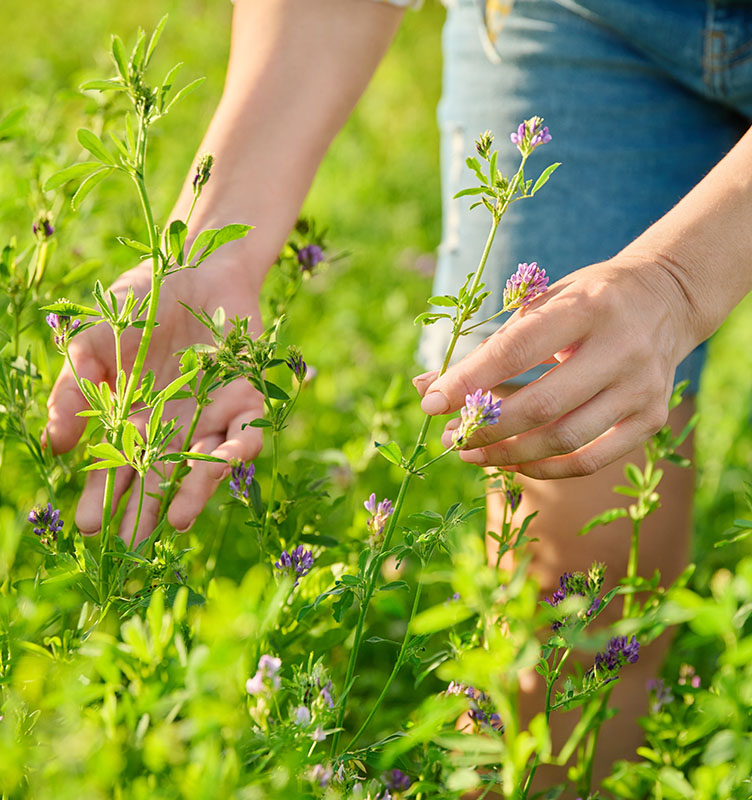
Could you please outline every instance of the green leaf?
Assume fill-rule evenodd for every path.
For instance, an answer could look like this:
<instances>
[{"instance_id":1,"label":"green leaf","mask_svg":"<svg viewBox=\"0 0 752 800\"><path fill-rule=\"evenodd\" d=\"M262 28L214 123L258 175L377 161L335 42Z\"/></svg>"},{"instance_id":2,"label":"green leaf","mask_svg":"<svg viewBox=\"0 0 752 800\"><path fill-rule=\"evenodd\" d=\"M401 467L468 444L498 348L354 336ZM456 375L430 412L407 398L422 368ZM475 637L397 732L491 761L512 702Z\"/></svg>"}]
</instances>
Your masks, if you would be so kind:
<instances>
[{"instance_id":1,"label":"green leaf","mask_svg":"<svg viewBox=\"0 0 752 800\"><path fill-rule=\"evenodd\" d=\"M69 316L87 315L88 316L100 316L99 310L61 298L53 303L41 307L41 310Z\"/></svg>"},{"instance_id":2,"label":"green leaf","mask_svg":"<svg viewBox=\"0 0 752 800\"><path fill-rule=\"evenodd\" d=\"M447 307L457 307L459 301L455 297L448 295L442 295L438 296L433 296L429 298L428 302L430 305Z\"/></svg>"},{"instance_id":3,"label":"green leaf","mask_svg":"<svg viewBox=\"0 0 752 800\"><path fill-rule=\"evenodd\" d=\"M165 402L171 398L181 387L193 379L199 371L199 366L190 371L179 376L158 393L157 397L160 401Z\"/></svg>"},{"instance_id":4,"label":"green leaf","mask_svg":"<svg viewBox=\"0 0 752 800\"><path fill-rule=\"evenodd\" d=\"M625 465L624 470L625 476L632 485L637 488L642 488L644 484L644 479L642 471L633 463L630 462Z\"/></svg>"},{"instance_id":5,"label":"green leaf","mask_svg":"<svg viewBox=\"0 0 752 800\"><path fill-rule=\"evenodd\" d=\"M228 463L227 459L225 459L208 454L199 452L187 451L182 451L178 454L185 460L190 460L207 462L218 463Z\"/></svg>"},{"instance_id":6,"label":"green leaf","mask_svg":"<svg viewBox=\"0 0 752 800\"><path fill-rule=\"evenodd\" d=\"M90 258L82 262L65 273L61 281L63 285L70 285L78 282L101 268L102 263L101 259Z\"/></svg>"},{"instance_id":7,"label":"green leaf","mask_svg":"<svg viewBox=\"0 0 752 800\"><path fill-rule=\"evenodd\" d=\"M87 175L102 168L100 162L92 161L88 161L71 165L52 174L43 185L44 192L53 190L70 181Z\"/></svg>"},{"instance_id":8,"label":"green leaf","mask_svg":"<svg viewBox=\"0 0 752 800\"><path fill-rule=\"evenodd\" d=\"M268 420L262 418L258 418L246 423L241 424L241 429L245 429L247 427L261 428L272 427L272 423Z\"/></svg>"},{"instance_id":9,"label":"green leaf","mask_svg":"<svg viewBox=\"0 0 752 800\"><path fill-rule=\"evenodd\" d=\"M464 196L478 195L483 194L487 191L485 187L472 187L460 191L453 195L453 200Z\"/></svg>"},{"instance_id":10,"label":"green leaf","mask_svg":"<svg viewBox=\"0 0 752 800\"><path fill-rule=\"evenodd\" d=\"M91 131L85 128L80 128L77 133L78 140L81 145L104 163L115 166L117 162L104 145L100 138Z\"/></svg>"},{"instance_id":11,"label":"green leaf","mask_svg":"<svg viewBox=\"0 0 752 800\"><path fill-rule=\"evenodd\" d=\"M144 254L151 255L152 251L149 245L123 236L117 237L117 241L123 245L132 249L139 253Z\"/></svg>"},{"instance_id":12,"label":"green leaf","mask_svg":"<svg viewBox=\"0 0 752 800\"><path fill-rule=\"evenodd\" d=\"M82 202L91 190L109 175L113 169L112 167L103 167L103 168L87 177L81 184L71 199L71 205L73 210L77 210L80 206Z\"/></svg>"},{"instance_id":13,"label":"green leaf","mask_svg":"<svg viewBox=\"0 0 752 800\"><path fill-rule=\"evenodd\" d=\"M181 220L175 220L170 223L168 237L169 245L172 256L176 263L181 266L184 264L184 248L187 232L187 225Z\"/></svg>"},{"instance_id":14,"label":"green leaf","mask_svg":"<svg viewBox=\"0 0 752 800\"><path fill-rule=\"evenodd\" d=\"M128 80L127 56L126 58L125 48L121 38L117 35L113 35L111 41L111 50L114 61L121 76L124 80Z\"/></svg>"},{"instance_id":15,"label":"green leaf","mask_svg":"<svg viewBox=\"0 0 752 800\"><path fill-rule=\"evenodd\" d=\"M409 585L406 581L402 580L396 580L387 583L380 587L379 591L405 590L409 590Z\"/></svg>"},{"instance_id":16,"label":"green leaf","mask_svg":"<svg viewBox=\"0 0 752 800\"><path fill-rule=\"evenodd\" d=\"M205 81L205 77L200 77L185 86L177 92L168 105L165 110L165 114L170 108L197 88Z\"/></svg>"},{"instance_id":17,"label":"green leaf","mask_svg":"<svg viewBox=\"0 0 752 800\"><path fill-rule=\"evenodd\" d=\"M332 606L332 610L335 621L340 622L353 603L355 598L353 591L345 591Z\"/></svg>"},{"instance_id":18,"label":"green leaf","mask_svg":"<svg viewBox=\"0 0 752 800\"><path fill-rule=\"evenodd\" d=\"M202 262L213 252L223 245L231 241L243 238L254 227L246 224L234 223L218 229L208 229L201 232L194 241L187 256L186 263L196 266ZM198 257L195 264L192 262Z\"/></svg>"},{"instance_id":19,"label":"green leaf","mask_svg":"<svg viewBox=\"0 0 752 800\"><path fill-rule=\"evenodd\" d=\"M93 445L88 445L88 450L90 455L95 458L104 459L125 463L125 459L121 452L111 444L107 442L101 442Z\"/></svg>"},{"instance_id":20,"label":"green leaf","mask_svg":"<svg viewBox=\"0 0 752 800\"><path fill-rule=\"evenodd\" d=\"M375 445L379 453L388 461L396 465L401 466L403 458L401 448L393 441L383 444L375 441Z\"/></svg>"},{"instance_id":21,"label":"green leaf","mask_svg":"<svg viewBox=\"0 0 752 800\"><path fill-rule=\"evenodd\" d=\"M530 194L535 194L549 179L553 173L561 164L558 162L548 166L541 174L535 183Z\"/></svg>"},{"instance_id":22,"label":"green leaf","mask_svg":"<svg viewBox=\"0 0 752 800\"><path fill-rule=\"evenodd\" d=\"M166 13L160 20L149 41L144 58L144 68L148 67L155 48L156 48L162 33L168 17Z\"/></svg>"},{"instance_id":23,"label":"green leaf","mask_svg":"<svg viewBox=\"0 0 752 800\"><path fill-rule=\"evenodd\" d=\"M266 390L270 398L281 400L290 400L289 395L280 387L273 383L269 381L264 381Z\"/></svg>"},{"instance_id":24,"label":"green leaf","mask_svg":"<svg viewBox=\"0 0 752 800\"><path fill-rule=\"evenodd\" d=\"M578 533L581 536L586 534L594 528L600 525L606 525L616 520L628 516L628 510L625 508L612 508L604 512L590 520L582 527Z\"/></svg>"},{"instance_id":25,"label":"green leaf","mask_svg":"<svg viewBox=\"0 0 752 800\"><path fill-rule=\"evenodd\" d=\"M115 79L99 80L94 79L86 82L79 87L81 91L89 91L93 90L102 91L126 91L127 87L119 80Z\"/></svg>"}]
</instances>

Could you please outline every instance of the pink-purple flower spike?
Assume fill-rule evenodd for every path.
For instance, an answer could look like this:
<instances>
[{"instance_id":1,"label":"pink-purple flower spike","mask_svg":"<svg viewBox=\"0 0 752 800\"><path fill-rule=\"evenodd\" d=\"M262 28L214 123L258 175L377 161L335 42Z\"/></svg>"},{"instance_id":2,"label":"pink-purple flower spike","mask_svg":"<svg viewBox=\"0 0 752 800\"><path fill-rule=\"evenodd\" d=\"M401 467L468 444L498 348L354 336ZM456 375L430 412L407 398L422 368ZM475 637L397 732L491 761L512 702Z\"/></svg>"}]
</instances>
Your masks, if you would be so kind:
<instances>
[{"instance_id":1,"label":"pink-purple flower spike","mask_svg":"<svg viewBox=\"0 0 752 800\"><path fill-rule=\"evenodd\" d=\"M537 262L519 264L516 272L507 280L503 295L503 309L507 311L527 306L533 299L547 290L549 279L544 269L538 267Z\"/></svg>"},{"instance_id":2,"label":"pink-purple flower spike","mask_svg":"<svg viewBox=\"0 0 752 800\"><path fill-rule=\"evenodd\" d=\"M522 155L529 155L538 146L550 142L552 139L548 126L543 126L543 118L535 116L521 123L516 131L510 134L510 141L515 144Z\"/></svg>"},{"instance_id":3,"label":"pink-purple flower spike","mask_svg":"<svg viewBox=\"0 0 752 800\"><path fill-rule=\"evenodd\" d=\"M497 423L501 410L502 399L495 401L490 391L484 394L480 388L472 394L466 395L465 405L461 410L461 421L459 426L452 435L452 440L456 446L463 445L478 429Z\"/></svg>"}]
</instances>

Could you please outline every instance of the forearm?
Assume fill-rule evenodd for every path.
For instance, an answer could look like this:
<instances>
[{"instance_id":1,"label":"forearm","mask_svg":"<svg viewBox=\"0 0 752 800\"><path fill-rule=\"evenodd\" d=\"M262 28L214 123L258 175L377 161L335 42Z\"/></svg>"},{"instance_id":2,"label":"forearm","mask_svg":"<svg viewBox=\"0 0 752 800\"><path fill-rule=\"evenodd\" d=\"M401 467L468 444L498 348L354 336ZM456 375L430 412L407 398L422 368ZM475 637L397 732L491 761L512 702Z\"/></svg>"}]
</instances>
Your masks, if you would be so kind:
<instances>
[{"instance_id":1,"label":"forearm","mask_svg":"<svg viewBox=\"0 0 752 800\"><path fill-rule=\"evenodd\" d=\"M238 0L234 11L232 45L224 93L198 152L213 152L217 159L190 226L195 229L233 222L254 224L256 228L234 251L249 267L249 279L258 287L294 223L322 157L368 83L399 24L403 12L391 6L359 0ZM172 216L185 216L193 195L189 176Z\"/></svg>"},{"instance_id":2,"label":"forearm","mask_svg":"<svg viewBox=\"0 0 752 800\"><path fill-rule=\"evenodd\" d=\"M708 175L669 212L626 248L624 253L657 260L677 281L686 297L689 311L687 322L689 344L693 346L709 337L752 288L752 128Z\"/></svg>"}]
</instances>

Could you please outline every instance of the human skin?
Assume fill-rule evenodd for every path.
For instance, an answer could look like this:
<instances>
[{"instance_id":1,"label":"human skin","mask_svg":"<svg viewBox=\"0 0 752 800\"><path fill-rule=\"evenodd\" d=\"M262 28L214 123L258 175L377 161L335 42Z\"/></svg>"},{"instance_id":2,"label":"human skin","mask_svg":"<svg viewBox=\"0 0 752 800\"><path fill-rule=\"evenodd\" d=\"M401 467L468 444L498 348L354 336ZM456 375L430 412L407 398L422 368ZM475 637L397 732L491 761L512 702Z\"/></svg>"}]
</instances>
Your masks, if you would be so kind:
<instances>
[{"instance_id":1,"label":"human skin","mask_svg":"<svg viewBox=\"0 0 752 800\"><path fill-rule=\"evenodd\" d=\"M540 510L535 535L553 545L536 549L534 565L545 589L564 571L587 565L590 550L578 550L583 563L572 564L561 542L601 505L629 453L663 424L675 366L697 343L708 337L750 287L752 185L752 142L749 133L686 199L614 259L579 270L558 283L441 378L429 374L415 379L427 412L437 415L459 409L466 392L509 384L497 392L507 394L513 376L544 360L562 361L550 375L507 396L499 423L474 437L459 457L478 464L510 466L531 479L590 476L573 482L529 481L523 502ZM199 151L215 153L216 165L191 222L190 237L203 228L241 221L257 226L247 238L224 248L198 270L180 272L165 283L147 368L155 371L160 386L177 375L176 350L205 339L206 333L177 302L181 298L212 313L221 304L229 316L251 314L258 331L258 294L264 278L291 229L323 155L368 82L400 22L402 12L390 6L356 0L238 0L234 14L232 47L225 90ZM197 432L195 448L228 459L252 460L261 448L260 430L240 426L261 413L261 399L240 382L218 391ZM56 453L71 449L83 432L85 420L74 416L85 404L67 367L62 370L51 395L47 439ZM171 505L168 520L179 531L187 530L227 472L226 465L196 463ZM82 377L113 382L114 349L110 333L99 325L71 341L71 355ZM656 562L684 547L692 483L682 477L665 495L676 527L660 531ZM96 533L101 521L103 475L90 472L75 518L83 533ZM140 297L148 290L149 265L142 265L120 277L113 288L121 298L130 284ZM604 760L634 753L634 742L618 735L604 738ZM137 540L147 536L156 521L158 502L147 497ZM191 171L170 219L185 217L192 196ZM121 531L127 539L136 516L135 497L127 500ZM133 477L126 470L118 470L114 503L120 503ZM622 574L623 553L616 547L612 555L593 555L608 562L612 575ZM123 339L123 362L132 363L137 343L136 335ZM167 408L187 428L188 407L177 402ZM498 509L490 498L489 526L498 528ZM594 532L583 546L603 552ZM310 58L311 42L316 42L316 58Z\"/></svg>"}]
</instances>

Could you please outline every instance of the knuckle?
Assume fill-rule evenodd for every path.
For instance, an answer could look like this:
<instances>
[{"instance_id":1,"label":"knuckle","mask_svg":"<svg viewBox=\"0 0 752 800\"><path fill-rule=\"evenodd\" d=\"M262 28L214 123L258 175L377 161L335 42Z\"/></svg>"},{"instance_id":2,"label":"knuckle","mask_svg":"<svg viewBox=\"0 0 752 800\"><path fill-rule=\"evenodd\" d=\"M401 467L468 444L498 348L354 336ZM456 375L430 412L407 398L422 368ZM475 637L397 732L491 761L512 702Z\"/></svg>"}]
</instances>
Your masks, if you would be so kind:
<instances>
[{"instance_id":1,"label":"knuckle","mask_svg":"<svg viewBox=\"0 0 752 800\"><path fill-rule=\"evenodd\" d=\"M668 419L668 409L662 404L655 403L646 408L643 416L645 427L651 435L659 431L666 423Z\"/></svg>"},{"instance_id":2,"label":"knuckle","mask_svg":"<svg viewBox=\"0 0 752 800\"><path fill-rule=\"evenodd\" d=\"M529 349L523 337L510 335L507 331L506 335L501 333L496 338L493 354L496 367L505 374L517 374L524 371L531 366L529 362Z\"/></svg>"},{"instance_id":3,"label":"knuckle","mask_svg":"<svg viewBox=\"0 0 752 800\"><path fill-rule=\"evenodd\" d=\"M558 454L570 453L574 451L582 445L581 438L579 434L568 424L559 423L553 429L549 437L549 443L552 449Z\"/></svg>"},{"instance_id":4,"label":"knuckle","mask_svg":"<svg viewBox=\"0 0 752 800\"><path fill-rule=\"evenodd\" d=\"M525 415L528 421L535 425L541 425L556 419L560 414L560 402L553 394L544 389L539 388L529 394L525 406Z\"/></svg>"},{"instance_id":5,"label":"knuckle","mask_svg":"<svg viewBox=\"0 0 752 800\"><path fill-rule=\"evenodd\" d=\"M577 454L571 459L572 472L573 476L582 477L594 474L600 469L602 465L599 460L594 454L587 452L582 452Z\"/></svg>"}]
</instances>

